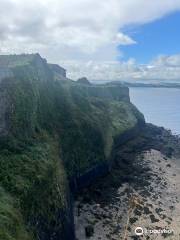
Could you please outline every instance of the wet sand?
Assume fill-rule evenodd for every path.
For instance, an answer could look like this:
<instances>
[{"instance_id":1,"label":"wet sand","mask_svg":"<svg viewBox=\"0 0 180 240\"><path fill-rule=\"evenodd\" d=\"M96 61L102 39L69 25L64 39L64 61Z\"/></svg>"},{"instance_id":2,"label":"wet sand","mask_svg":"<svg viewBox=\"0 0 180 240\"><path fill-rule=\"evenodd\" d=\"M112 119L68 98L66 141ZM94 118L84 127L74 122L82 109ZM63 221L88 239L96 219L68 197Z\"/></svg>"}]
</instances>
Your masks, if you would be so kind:
<instances>
[{"instance_id":1,"label":"wet sand","mask_svg":"<svg viewBox=\"0 0 180 240\"><path fill-rule=\"evenodd\" d=\"M113 188L113 201L101 201L101 189L98 189L100 197L98 198L94 198L88 195L88 201L85 201L83 196L80 195L75 203L74 214L75 212L75 218L76 236L78 240L83 240L87 239L92 240L115 240L148 239L152 240L154 239L161 240L165 239L170 240L180 240L180 159L168 158L159 151L152 149L138 155L134 163L139 170L146 165L146 171L142 174L136 173L132 182L124 182L119 188ZM144 231L144 235L138 236L135 233L136 227L142 227ZM111 191L108 187L106 191ZM151 232L146 233L146 229ZM156 233L152 233L155 229Z\"/></svg>"}]
</instances>

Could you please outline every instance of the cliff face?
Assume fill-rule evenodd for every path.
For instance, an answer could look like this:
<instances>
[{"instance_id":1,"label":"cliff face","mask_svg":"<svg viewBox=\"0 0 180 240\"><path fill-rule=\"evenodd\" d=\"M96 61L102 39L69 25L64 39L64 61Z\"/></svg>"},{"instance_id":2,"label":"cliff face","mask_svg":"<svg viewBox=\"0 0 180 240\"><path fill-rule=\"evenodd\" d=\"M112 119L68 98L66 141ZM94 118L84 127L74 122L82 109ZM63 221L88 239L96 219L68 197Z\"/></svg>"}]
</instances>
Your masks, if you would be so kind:
<instances>
[{"instance_id":1,"label":"cliff face","mask_svg":"<svg viewBox=\"0 0 180 240\"><path fill-rule=\"evenodd\" d=\"M63 68L56 64L49 64L50 69L54 72L55 76L55 79L60 80L65 80L66 78L66 70Z\"/></svg>"},{"instance_id":2,"label":"cliff face","mask_svg":"<svg viewBox=\"0 0 180 240\"><path fill-rule=\"evenodd\" d=\"M130 102L128 88L114 85L105 85L101 86L87 85L70 81L60 81L52 67L37 54L35 55L24 55L19 57L6 56L6 65L0 56L0 64L10 69L11 75L7 79L2 78L0 84L0 209L0 239L6 240L37 239L74 239L72 208L71 196L68 183L71 179L73 187L81 184L81 179L89 175L97 176L105 173L109 166L114 143L128 132L144 123L144 118ZM66 79L62 72L62 80ZM17 225L14 231L13 225Z\"/></svg>"}]
</instances>

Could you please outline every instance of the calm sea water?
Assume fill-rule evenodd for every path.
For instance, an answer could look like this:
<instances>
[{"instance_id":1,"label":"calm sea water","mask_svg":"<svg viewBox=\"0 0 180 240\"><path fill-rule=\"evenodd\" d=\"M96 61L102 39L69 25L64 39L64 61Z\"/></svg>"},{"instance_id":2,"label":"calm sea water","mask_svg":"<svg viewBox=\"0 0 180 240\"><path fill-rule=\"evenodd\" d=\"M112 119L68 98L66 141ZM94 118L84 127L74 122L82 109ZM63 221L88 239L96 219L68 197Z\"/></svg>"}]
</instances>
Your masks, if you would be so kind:
<instances>
[{"instance_id":1,"label":"calm sea water","mask_svg":"<svg viewBox=\"0 0 180 240\"><path fill-rule=\"evenodd\" d=\"M180 134L180 89L160 88L144 88L139 87L137 88L130 88L130 94L131 102L135 104L142 113L144 114L146 121L152 123L156 125L166 127L164 128L170 129L175 134Z\"/></svg>"}]
</instances>

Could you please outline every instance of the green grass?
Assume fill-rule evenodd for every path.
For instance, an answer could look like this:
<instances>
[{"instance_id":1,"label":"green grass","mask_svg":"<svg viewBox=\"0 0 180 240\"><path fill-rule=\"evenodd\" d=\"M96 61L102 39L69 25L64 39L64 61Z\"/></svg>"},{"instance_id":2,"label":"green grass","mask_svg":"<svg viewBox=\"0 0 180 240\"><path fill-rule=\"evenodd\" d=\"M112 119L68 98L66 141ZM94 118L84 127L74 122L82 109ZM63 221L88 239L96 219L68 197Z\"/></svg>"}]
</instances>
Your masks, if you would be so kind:
<instances>
[{"instance_id":1,"label":"green grass","mask_svg":"<svg viewBox=\"0 0 180 240\"><path fill-rule=\"evenodd\" d=\"M8 211L4 211L4 217L10 225L4 225L4 230L0 227L0 234L4 237L3 240L13 238L13 234L21 234L17 232L22 232L21 226L23 226L21 217L23 216L23 220L29 226L25 231L32 232L33 236L37 238L39 229L35 229L34 224L38 227L37 223L42 222L41 227L41 231L46 230L53 224L54 226L54 231L61 228L61 222L57 220L58 211L66 209L66 194L67 188L66 175L60 159L58 150L57 143L47 138L46 140L40 140L25 149L20 153L9 152L7 149L0 152L0 181L3 188L11 197L6 196L3 191L0 196L1 206ZM21 224L15 225L17 228L15 233L12 232L13 221L17 221ZM16 204L13 208L11 198L15 200ZM7 205L2 205L5 201L4 198L8 198ZM0 214L0 225L3 220L3 216ZM5 233L9 234L9 238L4 238L6 237ZM20 238L14 237L16 239L22 239Z\"/></svg>"},{"instance_id":2,"label":"green grass","mask_svg":"<svg viewBox=\"0 0 180 240\"><path fill-rule=\"evenodd\" d=\"M9 128L9 135L5 138L0 138L0 239L7 240L35 240L42 239L45 234L50 240L55 235L63 232L64 226L68 220L69 215L68 190L67 177L80 176L93 167L110 159L114 141L115 138L135 126L139 121L143 121L143 117L133 105L129 103L128 89L115 86L88 86L74 83L70 81L65 82L53 81L51 77L54 75L50 72L46 63L39 68L33 61L32 64L17 65L13 68L14 78L7 79L4 85L7 92L10 110L7 115L7 120ZM13 226L16 222L16 225L13 231Z\"/></svg>"},{"instance_id":3,"label":"green grass","mask_svg":"<svg viewBox=\"0 0 180 240\"><path fill-rule=\"evenodd\" d=\"M0 239L7 240L14 240L18 239L19 240L31 240L31 234L26 231L25 222L24 224L23 218L19 210L16 208L16 204L14 200L10 195L6 193L2 187L0 187Z\"/></svg>"}]
</instances>

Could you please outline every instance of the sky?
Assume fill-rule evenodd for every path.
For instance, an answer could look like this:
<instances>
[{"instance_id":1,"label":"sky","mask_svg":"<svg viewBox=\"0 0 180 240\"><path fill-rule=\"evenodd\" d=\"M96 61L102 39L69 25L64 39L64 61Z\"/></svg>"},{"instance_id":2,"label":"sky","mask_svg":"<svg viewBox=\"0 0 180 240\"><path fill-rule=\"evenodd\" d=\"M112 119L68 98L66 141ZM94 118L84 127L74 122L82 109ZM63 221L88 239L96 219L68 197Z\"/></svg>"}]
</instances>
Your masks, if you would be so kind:
<instances>
[{"instance_id":1,"label":"sky","mask_svg":"<svg viewBox=\"0 0 180 240\"><path fill-rule=\"evenodd\" d=\"M78 0L33 0L29 1L19 0L0 0L0 54L5 54L34 53L38 52L50 62L54 63L58 63L67 69L68 77L75 79L85 76L91 80L102 81L120 80L127 81L145 81L150 82L163 81L180 82L180 35L179 31L180 21L180 0L158 0L154 1L140 0Z\"/></svg>"},{"instance_id":2,"label":"sky","mask_svg":"<svg viewBox=\"0 0 180 240\"><path fill-rule=\"evenodd\" d=\"M125 31L138 43L136 44L130 45L122 47L121 45L118 49L124 51L124 58L127 59L133 57L139 62L143 63L147 63L155 57L153 56L164 55L174 55L180 52L180 14L178 11L171 14L165 16L155 21L140 26L134 27L134 29L128 31L128 29Z\"/></svg>"}]
</instances>

